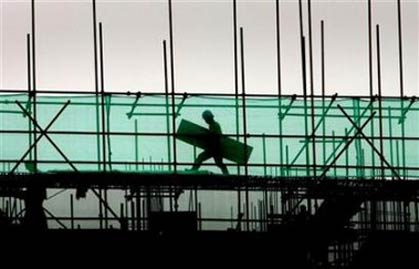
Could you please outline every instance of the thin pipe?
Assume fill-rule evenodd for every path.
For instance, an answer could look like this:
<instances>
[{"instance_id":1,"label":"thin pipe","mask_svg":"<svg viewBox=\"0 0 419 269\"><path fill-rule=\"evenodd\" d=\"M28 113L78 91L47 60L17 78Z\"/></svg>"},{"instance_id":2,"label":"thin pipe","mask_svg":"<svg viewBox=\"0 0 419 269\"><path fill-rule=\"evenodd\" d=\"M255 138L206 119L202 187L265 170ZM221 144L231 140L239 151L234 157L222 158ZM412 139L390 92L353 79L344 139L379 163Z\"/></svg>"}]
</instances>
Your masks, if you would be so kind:
<instances>
[{"instance_id":1,"label":"thin pipe","mask_svg":"<svg viewBox=\"0 0 419 269\"><path fill-rule=\"evenodd\" d=\"M280 19L280 7L279 0L276 0L275 3L276 3L275 7L276 13L276 46L277 66L277 70L278 104L278 131L281 136L282 132L283 126L281 117L282 107L282 87L281 64L281 42ZM283 164L283 139L279 137L279 160L280 164ZM280 174L283 175L283 170L281 167Z\"/></svg>"},{"instance_id":2,"label":"thin pipe","mask_svg":"<svg viewBox=\"0 0 419 269\"><path fill-rule=\"evenodd\" d=\"M301 49L302 59L302 73L303 89L304 99L303 97L304 103L304 126L306 138L307 140L309 139L308 134L308 125L307 104L307 92L306 71L306 62L305 57L306 59L305 48L305 37L301 35L301 45L302 51ZM310 155L309 150L310 149L306 148L306 164L310 164ZM307 172L306 176L310 176L310 172L308 169Z\"/></svg>"},{"instance_id":3,"label":"thin pipe","mask_svg":"<svg viewBox=\"0 0 419 269\"><path fill-rule=\"evenodd\" d=\"M315 179L316 177L316 142L315 144L316 139L315 132L315 118L314 97L313 99L314 93L314 86L313 65L313 55L312 34L312 25L311 4L311 0L308 0L308 12L309 34L309 46L310 76L311 106L311 114L312 136L312 155L313 171L313 175Z\"/></svg>"},{"instance_id":4,"label":"thin pipe","mask_svg":"<svg viewBox=\"0 0 419 269\"><path fill-rule=\"evenodd\" d=\"M33 113L35 121L37 121L37 101L36 96L37 90L36 69L36 46L35 48L36 42L36 28L35 21L36 23L35 12L35 0L31 0L31 14L32 14L31 18L32 24L31 22L32 30L32 69L33 77L32 75L33 84L32 82L33 100ZM34 151L34 165L35 173L39 172L38 171L37 165L38 159L38 148L35 144ZM37 132L35 127L34 129L34 140L36 140L37 136Z\"/></svg>"},{"instance_id":5,"label":"thin pipe","mask_svg":"<svg viewBox=\"0 0 419 269\"><path fill-rule=\"evenodd\" d=\"M372 47L372 5L371 0L368 0L367 4L368 18L368 54L369 60L368 58L369 70L369 93L371 100L373 97L373 71L372 52L373 54ZM371 122L371 129L370 127L371 136L374 136L374 118ZM375 167L375 156L373 152L371 152L371 156L372 166ZM372 175L374 178L375 172L375 168L373 168L372 171ZM372 104L371 109L371 115L374 111L374 107ZM373 143L374 145L374 140Z\"/></svg>"},{"instance_id":6,"label":"thin pipe","mask_svg":"<svg viewBox=\"0 0 419 269\"><path fill-rule=\"evenodd\" d=\"M95 124L96 122L96 129L98 133L100 131L99 114L99 92L98 69L98 63L97 40L97 27L96 4L96 0L92 0L92 5L93 33L93 37L94 49L93 47L94 55L94 72L95 94L95 109L96 119ZM101 153L100 140L100 136L101 135L97 134L96 141L96 150L98 162L98 169L100 170Z\"/></svg>"},{"instance_id":7,"label":"thin pipe","mask_svg":"<svg viewBox=\"0 0 419 269\"><path fill-rule=\"evenodd\" d=\"M382 92L381 83L381 62L380 41L380 32L379 25L376 25L376 31L377 51L377 66L378 86L378 91L379 99L378 97L379 104L378 102L379 108L379 125L380 145L380 153L384 155L383 134L383 124L382 105L382 101L381 96ZM381 160L381 169L382 179L385 179L384 168L384 162L382 157Z\"/></svg>"},{"instance_id":8,"label":"thin pipe","mask_svg":"<svg viewBox=\"0 0 419 269\"><path fill-rule=\"evenodd\" d=\"M172 107L172 119L173 141L173 155L174 169L174 173L177 173L177 156L176 133L176 128L175 105L175 72L174 68L175 64L174 59L174 44L173 29L172 6L172 0L168 0L169 23L169 34L170 58L171 74L171 85Z\"/></svg>"},{"instance_id":9,"label":"thin pipe","mask_svg":"<svg viewBox=\"0 0 419 269\"><path fill-rule=\"evenodd\" d=\"M164 77L165 97L166 125L166 131L169 135L170 132L170 125L169 104L169 95L168 76L167 55L166 40L163 40L163 51ZM171 149L171 139L168 135L167 140L167 147L168 155L167 153L168 161L170 164L172 158L171 157L172 154ZM169 171L171 169L170 165L169 167Z\"/></svg>"},{"instance_id":10,"label":"thin pipe","mask_svg":"<svg viewBox=\"0 0 419 269\"><path fill-rule=\"evenodd\" d=\"M139 154L138 145L139 147L138 137L136 134L134 139L135 147L135 170L138 171L139 167L138 163L139 161ZM135 119L134 124L134 130L137 135L138 132L138 121L139 120ZM170 141L170 138L169 139ZM170 163L170 160L169 161Z\"/></svg>"},{"instance_id":11,"label":"thin pipe","mask_svg":"<svg viewBox=\"0 0 419 269\"><path fill-rule=\"evenodd\" d=\"M241 56L241 67L242 89L242 102L243 108L242 112L243 120L243 138L245 147L244 151L245 159L244 167L245 175L246 177L248 175L247 146L247 124L246 109L246 105L245 90L246 92L245 83L245 71L244 48L244 44L243 29L241 26L240 31L240 44L241 52L240 50ZM248 232L250 228L249 223L249 192L247 186L246 187L245 197L246 203L246 219L247 217L246 228Z\"/></svg>"},{"instance_id":12,"label":"thin pipe","mask_svg":"<svg viewBox=\"0 0 419 269\"><path fill-rule=\"evenodd\" d=\"M391 125L392 127L392 121L391 116L392 114L391 109L392 108L388 107L388 115L389 115L388 120L389 128L388 127L389 134L390 139L393 135ZM393 141L390 140L389 142L390 146L390 162L391 166L394 166L394 156Z\"/></svg>"},{"instance_id":13,"label":"thin pipe","mask_svg":"<svg viewBox=\"0 0 419 269\"><path fill-rule=\"evenodd\" d=\"M37 90L37 94L59 95L63 95L67 96L72 95L85 95L92 96L92 92L79 90ZM226 97L234 97L236 94L227 93L201 92L199 93L188 93L188 97L199 97L203 98L207 97L209 99L212 97L216 98L217 97L221 98ZM279 94L257 93L246 93L246 97L253 98L277 98ZM27 94L27 88L23 89L0 89L0 93L21 94ZM340 98L345 99L350 98L371 99L371 95L339 95ZM132 96L133 92L128 91L124 92L110 91L105 92L107 95L126 96ZM163 96L166 94L163 92L149 92L145 91L140 93L144 96ZM282 98L302 98L305 96L301 94L282 94ZM383 95L382 98L385 99L400 100L400 95L399 94L395 95ZM174 93L174 95L182 97L185 93L184 92ZM314 98L322 98L321 94L317 95L314 95ZM414 95L410 96L406 96L402 99L406 99L414 97ZM334 94L324 96L327 98L333 97Z\"/></svg>"},{"instance_id":14,"label":"thin pipe","mask_svg":"<svg viewBox=\"0 0 419 269\"><path fill-rule=\"evenodd\" d=\"M404 85L403 66L403 49L402 28L402 24L401 19L402 21L401 8L401 1L397 0L397 4L398 30L398 36L399 56L399 70L400 90L400 97L403 98L404 94Z\"/></svg>"},{"instance_id":15,"label":"thin pipe","mask_svg":"<svg viewBox=\"0 0 419 269\"><path fill-rule=\"evenodd\" d=\"M31 39L30 34L27 34L27 75L28 79L27 83L28 87L28 109L29 113L31 113L32 107L31 102L31 98L32 94L31 93L32 89L31 74L31 44L30 46ZM29 133L28 135L29 145L32 145L32 136L31 134L33 129L32 126L31 121L28 117L28 127ZM29 159L32 160L32 151L30 151L29 155Z\"/></svg>"},{"instance_id":16,"label":"thin pipe","mask_svg":"<svg viewBox=\"0 0 419 269\"><path fill-rule=\"evenodd\" d=\"M325 21L321 20L321 77L322 97L322 110L324 116L325 114L325 63L324 42L324 22ZM323 164L326 164L326 145L324 137L322 141L323 143ZM326 120L324 120L322 127L323 137L326 133Z\"/></svg>"},{"instance_id":17,"label":"thin pipe","mask_svg":"<svg viewBox=\"0 0 419 269\"><path fill-rule=\"evenodd\" d=\"M106 130L105 109L105 100L104 79L104 70L103 49L103 38L102 23L99 23L99 30L100 62L100 77L101 95L100 93L101 99L101 112L102 128L103 132L102 139L102 155L103 171L106 172L107 157L106 154L106 133L105 135Z\"/></svg>"},{"instance_id":18,"label":"thin pipe","mask_svg":"<svg viewBox=\"0 0 419 269\"><path fill-rule=\"evenodd\" d=\"M404 94L404 86L403 65L403 49L402 28L402 22L401 5L401 1L397 0L398 26L398 32L399 54L399 69L400 91L400 97L403 98ZM405 125L404 120L401 125L401 129L402 137L406 136L405 135ZM403 166L407 165L406 164L406 158L405 154L403 154L402 160L403 162ZM405 142L406 141L402 140L402 151L405 153ZM403 176L405 179L406 175L406 171L404 170L403 170ZM401 101L401 107L403 111L404 102L402 101Z\"/></svg>"}]
</instances>

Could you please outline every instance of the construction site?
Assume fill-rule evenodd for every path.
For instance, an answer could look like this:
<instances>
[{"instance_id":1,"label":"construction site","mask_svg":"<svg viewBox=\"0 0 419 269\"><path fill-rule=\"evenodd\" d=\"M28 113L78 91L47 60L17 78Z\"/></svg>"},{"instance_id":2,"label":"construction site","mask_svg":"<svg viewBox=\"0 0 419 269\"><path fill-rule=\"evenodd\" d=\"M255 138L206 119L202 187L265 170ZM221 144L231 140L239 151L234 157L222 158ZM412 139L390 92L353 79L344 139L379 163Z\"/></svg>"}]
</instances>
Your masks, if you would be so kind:
<instances>
[{"instance_id":1,"label":"construction site","mask_svg":"<svg viewBox=\"0 0 419 269\"><path fill-rule=\"evenodd\" d=\"M371 8L374 1L365 1L369 35L370 95L355 95L325 94L324 73L322 69L322 94L314 94L311 34L311 1L298 1L301 28L300 39L302 78L302 93L282 94L281 89L279 14L281 2L275 0L278 58L278 88L274 94L246 93L244 30L237 23L237 2L232 0L231 4L234 50L235 91L231 93L190 93L175 89L173 21L172 0L167 1L169 37L160 43L165 87L160 92L130 91L107 91L104 78L103 25L96 19L96 0L91 2L95 76L95 88L89 92L73 90L64 91L40 90L36 84L36 1L31 2L31 33L26 33L27 59L27 89L0 89L0 232L8 244L14 245L14 239L34 238L59 245L81 242L87 247L120 248L115 242L134 243L144 249L152 245L161 251L175 248L180 240L202 249L206 244L218 244L218 251L239 250L245 261L264 255L292 268L379 268L384 265L405 268L414 261L419 235L419 107L416 96L405 96L403 83L403 56L401 27L403 2L396 1L399 35L393 38L399 41L400 79L399 93L392 96L383 96L381 87L380 42L380 27L371 23ZM372 89L373 72L377 72L378 88ZM303 30L303 9L307 11L307 29ZM216 135L211 129L214 123L223 128ZM378 65L373 67L373 54Z\"/></svg>"}]
</instances>

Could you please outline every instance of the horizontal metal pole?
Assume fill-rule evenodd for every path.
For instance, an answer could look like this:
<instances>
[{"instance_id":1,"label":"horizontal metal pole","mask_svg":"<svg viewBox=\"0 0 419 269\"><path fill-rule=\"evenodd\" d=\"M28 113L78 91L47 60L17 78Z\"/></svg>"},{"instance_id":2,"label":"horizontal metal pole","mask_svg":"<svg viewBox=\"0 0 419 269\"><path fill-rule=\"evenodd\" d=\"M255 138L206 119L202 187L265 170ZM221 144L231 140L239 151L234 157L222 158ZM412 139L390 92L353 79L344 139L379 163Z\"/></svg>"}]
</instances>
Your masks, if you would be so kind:
<instances>
[{"instance_id":1,"label":"horizontal metal pole","mask_svg":"<svg viewBox=\"0 0 419 269\"><path fill-rule=\"evenodd\" d=\"M85 131L48 131L48 135L84 135L88 136L93 135L104 135L102 134L113 136L140 136L163 137L172 136L175 134L169 133L150 132L144 133L140 132L136 133L132 132L107 132ZM311 139L310 137L308 138L304 135L293 135L265 134L247 134L246 137L251 138L262 138L264 137L270 139L278 138L299 139ZM396 136L390 136L392 137L383 136L382 139L385 140L402 140L419 141L419 137L404 136L406 137ZM0 134L19 134L42 133L39 131L13 130L0 130ZM316 135L315 139L335 139L335 143L337 139L343 140L349 138L346 136ZM225 133L224 136L227 137L244 137L244 134L233 134ZM378 136L372 136L374 137L367 136L367 138L373 140L378 140L382 138ZM300 140L299 142L303 143L305 140ZM356 139L363 140L363 138L354 138Z\"/></svg>"},{"instance_id":2,"label":"horizontal metal pole","mask_svg":"<svg viewBox=\"0 0 419 269\"><path fill-rule=\"evenodd\" d=\"M296 170L301 169L301 171L306 171L303 169L309 168L313 168L315 165L299 164L294 164L291 166L286 164L270 163L248 163L247 166L252 167L284 167L290 170ZM173 165L173 162L152 162L144 162L126 161L124 162L120 161L112 161L112 165L153 165L158 166ZM362 166L352 165L334 165L333 168L342 169L377 169L377 166L370 166L366 165ZM72 164L80 164L93 165L102 164L103 162L83 160L72 160ZM51 160L39 160L38 163L43 164L67 164L67 161ZM393 169L405 169L409 171L419 171L419 167L405 166L407 167L395 166L394 165ZM177 162L177 165L182 166L191 166L194 162ZM8 159L6 160L0 160L0 163L13 163L19 160ZM207 163L203 163L202 166L216 167L216 164ZM320 169L328 166L329 165L316 164L316 168ZM156 169L152 170L144 170L148 172L152 172L167 171L165 170L161 170ZM237 167L237 163L226 163L226 166L230 166ZM121 170L115 169L115 171L126 172L130 172L130 170ZM391 169L385 166L384 170L389 170ZM54 170L49 171L54 173ZM82 172L83 170L79 171Z\"/></svg>"},{"instance_id":3,"label":"horizontal metal pole","mask_svg":"<svg viewBox=\"0 0 419 269\"><path fill-rule=\"evenodd\" d=\"M115 95L130 96L134 96L138 93L141 93L142 96L147 96L166 95L166 93L157 91L126 90L124 91L106 91L105 95ZM68 94L89 95L95 95L96 93L92 90L41 90L37 89L37 94L57 94L64 95ZM224 93L204 92L199 93L186 93L191 97L195 96L198 97L206 96L231 97L236 97L235 93ZM27 93L27 89L0 89L0 93ZM371 95L339 95L338 98L360 98L371 99ZM260 94L246 93L245 96L254 97L278 97L278 94ZM407 100L415 96L414 95L401 98L400 95L395 95L393 96L389 95L387 96L381 96L381 98L391 98L397 100L403 99ZM280 97L286 97L293 98L291 97L303 98L305 95L297 94L285 94ZM167 95L173 95L181 97L185 94L185 91L178 89L176 93L170 93ZM329 95L313 95L314 98L318 98L320 99L324 97L329 98L333 97L334 93ZM300 90L296 91L300 93Z\"/></svg>"}]
</instances>

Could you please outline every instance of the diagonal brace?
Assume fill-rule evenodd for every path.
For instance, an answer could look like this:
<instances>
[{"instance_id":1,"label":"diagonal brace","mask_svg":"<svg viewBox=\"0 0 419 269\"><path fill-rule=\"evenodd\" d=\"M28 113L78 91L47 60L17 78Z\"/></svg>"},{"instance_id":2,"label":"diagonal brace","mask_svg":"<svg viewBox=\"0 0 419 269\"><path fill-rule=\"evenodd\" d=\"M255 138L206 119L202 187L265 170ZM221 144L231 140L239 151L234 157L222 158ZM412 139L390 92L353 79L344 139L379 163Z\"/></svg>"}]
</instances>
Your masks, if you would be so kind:
<instances>
[{"instance_id":1,"label":"diagonal brace","mask_svg":"<svg viewBox=\"0 0 419 269\"><path fill-rule=\"evenodd\" d=\"M294 102L297 98L298 97L294 94L292 97L290 102L286 108L286 111L285 109L284 113L279 112L278 115L278 116L281 121L284 120L285 117L288 113L290 109L291 109Z\"/></svg>"},{"instance_id":2,"label":"diagonal brace","mask_svg":"<svg viewBox=\"0 0 419 269\"><path fill-rule=\"evenodd\" d=\"M136 98L133 104L132 104L130 112L126 113L126 115L128 116L128 120L129 118L130 120L133 115L135 109L139 100L142 96L141 92L137 92L136 94Z\"/></svg>"},{"instance_id":3,"label":"diagonal brace","mask_svg":"<svg viewBox=\"0 0 419 269\"><path fill-rule=\"evenodd\" d=\"M16 100L17 105L18 105L22 110L29 118L40 131L42 135L44 135L47 139L58 152L71 167L76 171L78 170L76 168L72 163L67 157L56 144L49 136L44 129L42 129L37 122L20 103L20 102Z\"/></svg>"},{"instance_id":4,"label":"diagonal brace","mask_svg":"<svg viewBox=\"0 0 419 269\"><path fill-rule=\"evenodd\" d=\"M42 132L40 136L37 136L37 138L34 142L24 154L21 158L15 165L9 173L11 174L14 173L17 168L23 161L26 157L40 140L44 135ZM45 132L47 132L51 126L52 126L62 113L70 103L70 100L68 100L64 105L57 113L47 126L45 129Z\"/></svg>"},{"instance_id":5,"label":"diagonal brace","mask_svg":"<svg viewBox=\"0 0 419 269\"><path fill-rule=\"evenodd\" d=\"M182 97L182 99L180 103L178 104L176 112L174 116L175 116L176 119L180 114L181 109L182 109L185 102L188 97L187 93L185 92Z\"/></svg>"},{"instance_id":6,"label":"diagonal brace","mask_svg":"<svg viewBox=\"0 0 419 269\"><path fill-rule=\"evenodd\" d=\"M305 139L304 145L302 146L297 154L294 158L289 165L290 166L292 166L303 152L307 147L310 141L308 138L310 138L314 137L315 133L318 129L325 119L328 112L336 99L337 95L336 93L335 96L334 94L330 103L326 109L323 116L322 117L317 124L309 137Z\"/></svg>"},{"instance_id":7,"label":"diagonal brace","mask_svg":"<svg viewBox=\"0 0 419 269\"><path fill-rule=\"evenodd\" d=\"M71 162L55 143L48 135L45 130L42 129L38 124L35 119L32 118L32 117L18 101L16 101L17 104L22 110L31 120L35 125L48 140L66 161L72 168L75 172L79 172L78 170ZM115 218L119 219L119 216L111 209L107 203L99 194L96 190L92 188L93 193L94 193L107 210L109 210L111 213ZM121 218L120 221L122 221Z\"/></svg>"},{"instance_id":8,"label":"diagonal brace","mask_svg":"<svg viewBox=\"0 0 419 269\"><path fill-rule=\"evenodd\" d=\"M407 107L403 110L402 110L401 114L402 114L399 119L398 124L404 123L404 122L406 118L406 116L410 109L412 107L416 100L416 99L415 95L411 100L411 101L408 106L409 107Z\"/></svg>"},{"instance_id":9,"label":"diagonal brace","mask_svg":"<svg viewBox=\"0 0 419 269\"><path fill-rule=\"evenodd\" d=\"M327 175L326 174L330 169L337 161L341 156L348 148L358 135L367 125L372 119L376 113L377 112L373 112L359 129L358 127L357 130L355 133L349 140L339 153L334 159L326 168L320 176L320 180L325 179L323 178Z\"/></svg>"},{"instance_id":10,"label":"diagonal brace","mask_svg":"<svg viewBox=\"0 0 419 269\"><path fill-rule=\"evenodd\" d=\"M326 159L325 164L329 163L329 162L333 157L334 159L335 154L334 154L341 146L345 141L345 139L341 140L343 141L340 141L336 148L336 150ZM365 107L364 111L361 113L360 118L364 117L365 114L369 111L372 106L374 101L375 101L375 97L374 96L370 102L367 107ZM354 127L350 127L352 128L347 132L348 135L353 132L355 128Z\"/></svg>"},{"instance_id":11,"label":"diagonal brace","mask_svg":"<svg viewBox=\"0 0 419 269\"><path fill-rule=\"evenodd\" d=\"M359 133L372 148L379 156L383 162L387 165L398 179L401 180L400 176L398 174L388 161L385 158L382 152L378 151L376 147L374 145L365 135L356 124L350 117L343 108L339 105L338 106L338 107L342 112L345 116L357 130Z\"/></svg>"}]
</instances>

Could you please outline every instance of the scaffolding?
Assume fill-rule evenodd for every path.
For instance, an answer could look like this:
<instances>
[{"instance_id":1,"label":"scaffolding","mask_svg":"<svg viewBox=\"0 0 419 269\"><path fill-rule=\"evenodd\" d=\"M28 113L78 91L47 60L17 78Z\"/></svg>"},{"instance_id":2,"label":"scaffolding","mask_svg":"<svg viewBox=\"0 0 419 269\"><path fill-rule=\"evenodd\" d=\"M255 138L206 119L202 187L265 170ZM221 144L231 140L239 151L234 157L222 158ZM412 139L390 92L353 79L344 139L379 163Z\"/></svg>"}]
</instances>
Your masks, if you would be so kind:
<instances>
[{"instance_id":1,"label":"scaffolding","mask_svg":"<svg viewBox=\"0 0 419 269\"><path fill-rule=\"evenodd\" d=\"M309 28L308 47L310 62L306 64L306 37L303 33L302 1L299 1L303 94L285 95L281 92L279 13L279 1L275 1L278 57L278 94L250 94L246 92L245 78L243 28L237 28L236 0L233 5L235 92L230 94L187 93L175 89L172 4L169 0L169 42L162 40L165 90L160 93L140 92L105 92L103 65L103 43L102 24L96 22L96 2L92 1L95 62L95 92L37 90L35 62L35 1L32 0L32 34L27 34L28 90L0 90L0 226L22 227L30 207L37 203L46 213L46 226L50 231L61 229L72 232L85 229L107 231L118 229L129 234L191 233L202 234L209 231L234 232L244 237L253 234L290 236L288 243L295 241L309 248L300 251L311 254L313 264L323 263L339 268L348 266L370 232L385 231L419 232L419 105L415 96L404 96L399 1L398 7L400 78L400 96L383 96L381 90L379 25L376 29L377 37L378 92L374 95L372 84L372 47L371 2L367 0L369 21L370 92L368 96L325 95L324 74L323 20L321 24L322 34L322 95L314 95L311 38L311 2L308 1ZM253 148L250 158L242 162L226 161L230 175L221 175L213 161L206 162L200 171L189 171L201 149L178 140L178 127L183 119L205 127L200 113L209 108L223 131L223 135Z\"/></svg>"},{"instance_id":2,"label":"scaffolding","mask_svg":"<svg viewBox=\"0 0 419 269\"><path fill-rule=\"evenodd\" d=\"M1 127L0 133L2 173L12 173L27 172L24 163L29 160L36 160L39 171L65 170L74 171L108 171L172 173L181 173L191 167L200 149L176 139L176 129L183 118L206 127L201 117L202 110L210 109L222 127L225 136L234 138L253 147L253 151L247 163L227 162L232 174L261 176L304 177L320 180L327 178L366 179L389 179L398 180L419 178L418 159L419 127L416 123L419 116L419 105L415 98L387 98L329 97L314 97L314 101L307 104L305 97L248 96L244 97L185 94L175 95L171 104L167 95L139 93L129 94L106 94L102 103L97 100L96 96L89 93L75 96L50 93L36 97L37 120L32 114L34 104L27 94L0 95ZM212 161L204 164L209 172L218 173ZM314 126L304 124L306 118L313 118ZM34 157L35 147L38 153Z\"/></svg>"}]
</instances>

